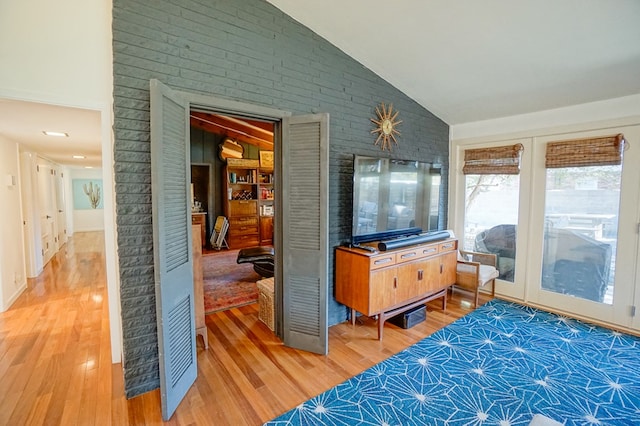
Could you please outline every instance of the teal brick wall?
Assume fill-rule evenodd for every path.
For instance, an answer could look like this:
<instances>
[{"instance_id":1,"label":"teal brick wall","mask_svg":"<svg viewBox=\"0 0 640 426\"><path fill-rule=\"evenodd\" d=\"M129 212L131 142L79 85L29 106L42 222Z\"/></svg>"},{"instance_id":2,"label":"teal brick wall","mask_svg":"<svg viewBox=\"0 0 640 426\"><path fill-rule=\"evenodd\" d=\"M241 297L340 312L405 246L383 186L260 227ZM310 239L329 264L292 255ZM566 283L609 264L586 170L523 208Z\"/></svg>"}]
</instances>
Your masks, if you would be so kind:
<instances>
[{"instance_id":1,"label":"teal brick wall","mask_svg":"<svg viewBox=\"0 0 640 426\"><path fill-rule=\"evenodd\" d=\"M385 156L403 159L418 159L443 164L442 211L446 213L448 161L448 125L327 41L262 0L113 0L113 43L115 162L117 225L120 266L125 385L127 397L131 397L159 387L153 268L149 134L149 79L156 78L175 89L205 94L289 111L295 114L325 112L330 113L330 247L350 240L352 219L352 154ZM400 144L391 154L373 146L371 118L376 105L383 101L394 104L402 119ZM346 309L331 298L329 309L329 323L334 324L346 319ZM409 53L420 46L403 46ZM333 295L333 266L330 284ZM329 265L334 265L332 251ZM441 227L447 222L443 215Z\"/></svg>"}]
</instances>

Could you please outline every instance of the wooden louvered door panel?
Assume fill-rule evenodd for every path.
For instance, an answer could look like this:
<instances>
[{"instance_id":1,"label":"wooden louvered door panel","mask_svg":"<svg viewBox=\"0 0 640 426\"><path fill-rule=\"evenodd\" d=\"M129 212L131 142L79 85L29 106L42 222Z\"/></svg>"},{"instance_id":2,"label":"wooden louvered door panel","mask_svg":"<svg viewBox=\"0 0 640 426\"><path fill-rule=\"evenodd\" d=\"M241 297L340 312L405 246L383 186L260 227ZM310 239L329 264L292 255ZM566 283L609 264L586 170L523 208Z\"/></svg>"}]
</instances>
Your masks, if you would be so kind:
<instances>
[{"instance_id":1,"label":"wooden louvered door panel","mask_svg":"<svg viewBox=\"0 0 640 426\"><path fill-rule=\"evenodd\" d=\"M154 261L161 396L163 419L168 421L197 376L195 331L191 221L188 195L190 191L189 125L187 104L168 88L156 80L151 80L151 155Z\"/></svg>"},{"instance_id":2,"label":"wooden louvered door panel","mask_svg":"<svg viewBox=\"0 0 640 426\"><path fill-rule=\"evenodd\" d=\"M325 355L328 349L327 308L328 284L328 142L329 120L328 114L289 117L283 120L282 177L283 215L282 219L283 227L283 336L285 345Z\"/></svg>"}]
</instances>

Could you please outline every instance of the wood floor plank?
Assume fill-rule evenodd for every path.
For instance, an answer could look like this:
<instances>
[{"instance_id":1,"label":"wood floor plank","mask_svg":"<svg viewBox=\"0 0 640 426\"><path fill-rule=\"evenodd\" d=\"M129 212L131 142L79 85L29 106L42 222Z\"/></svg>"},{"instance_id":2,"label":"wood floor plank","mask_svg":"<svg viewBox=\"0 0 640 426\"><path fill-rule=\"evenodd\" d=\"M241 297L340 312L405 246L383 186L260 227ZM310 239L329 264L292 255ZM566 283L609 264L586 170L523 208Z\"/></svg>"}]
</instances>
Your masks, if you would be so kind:
<instances>
[{"instance_id":1,"label":"wood floor plank","mask_svg":"<svg viewBox=\"0 0 640 426\"><path fill-rule=\"evenodd\" d=\"M0 315L0 424L103 425L258 425L389 357L471 311L469 295L456 292L444 312L438 300L429 304L426 321L406 330L387 324L383 341L377 341L377 326L373 318L360 317L354 327L346 321L329 329L329 354L324 356L287 348L259 319L257 303L208 315L206 319L209 347L206 351L198 344L198 378L169 422L162 422L158 389L128 400L124 396L123 372L120 364L111 365L109 317L104 266L104 246L102 232L75 233L47 265L39 277L29 281L27 289L7 312Z\"/></svg>"}]
</instances>

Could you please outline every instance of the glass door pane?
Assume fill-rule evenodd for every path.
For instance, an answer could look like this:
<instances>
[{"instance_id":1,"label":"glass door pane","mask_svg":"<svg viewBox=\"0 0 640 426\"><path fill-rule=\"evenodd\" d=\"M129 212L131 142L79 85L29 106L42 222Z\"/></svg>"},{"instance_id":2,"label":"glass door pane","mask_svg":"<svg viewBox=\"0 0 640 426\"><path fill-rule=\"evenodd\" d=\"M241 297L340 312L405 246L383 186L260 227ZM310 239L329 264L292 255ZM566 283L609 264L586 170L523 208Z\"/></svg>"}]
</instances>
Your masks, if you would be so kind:
<instances>
[{"instance_id":1,"label":"glass door pane","mask_svg":"<svg viewBox=\"0 0 640 426\"><path fill-rule=\"evenodd\" d=\"M586 167L547 169L546 175L545 219L544 230L542 276L541 287L545 290L611 305L613 301L615 266L622 166L593 166Z\"/></svg>"},{"instance_id":2,"label":"glass door pane","mask_svg":"<svg viewBox=\"0 0 640 426\"><path fill-rule=\"evenodd\" d=\"M499 278L509 282L514 282L516 252L516 225L518 221L519 191L520 182L519 175L466 175L464 239L463 246L465 250L497 254L498 260Z\"/></svg>"}]
</instances>

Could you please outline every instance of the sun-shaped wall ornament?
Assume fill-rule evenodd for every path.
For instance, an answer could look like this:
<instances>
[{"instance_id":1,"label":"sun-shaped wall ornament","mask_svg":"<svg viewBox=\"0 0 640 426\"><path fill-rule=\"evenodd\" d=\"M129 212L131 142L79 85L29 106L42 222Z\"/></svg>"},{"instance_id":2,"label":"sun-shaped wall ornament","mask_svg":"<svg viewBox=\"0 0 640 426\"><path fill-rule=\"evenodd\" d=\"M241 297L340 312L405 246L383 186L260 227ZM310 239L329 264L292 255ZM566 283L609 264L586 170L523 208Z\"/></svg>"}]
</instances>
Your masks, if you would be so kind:
<instances>
[{"instance_id":1,"label":"sun-shaped wall ornament","mask_svg":"<svg viewBox=\"0 0 640 426\"><path fill-rule=\"evenodd\" d=\"M400 131L396 128L403 120L397 120L399 112L397 111L393 111L393 106L391 103L387 108L383 102L375 108L377 118L372 118L371 121L378 126L370 132L379 134L374 144L376 147L379 143L382 150L386 150L388 148L390 152L392 149L391 142L398 146L398 141L396 137L400 135Z\"/></svg>"}]
</instances>

